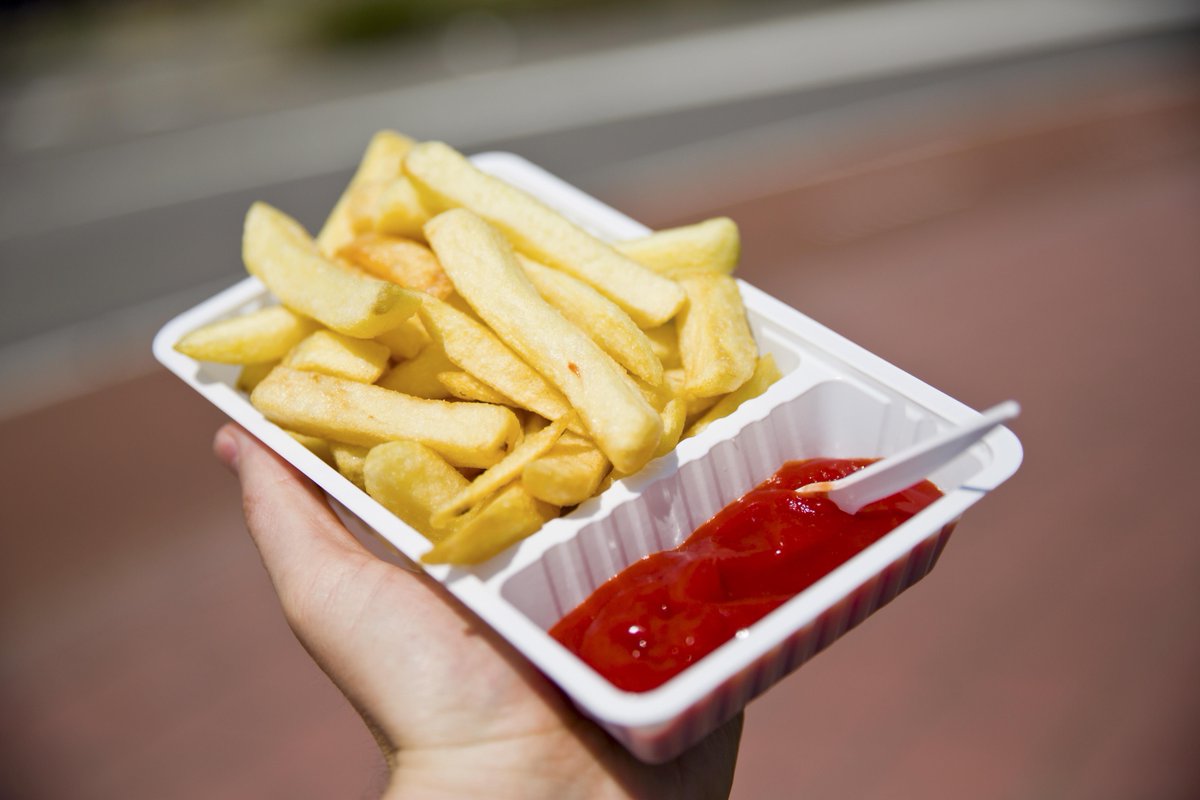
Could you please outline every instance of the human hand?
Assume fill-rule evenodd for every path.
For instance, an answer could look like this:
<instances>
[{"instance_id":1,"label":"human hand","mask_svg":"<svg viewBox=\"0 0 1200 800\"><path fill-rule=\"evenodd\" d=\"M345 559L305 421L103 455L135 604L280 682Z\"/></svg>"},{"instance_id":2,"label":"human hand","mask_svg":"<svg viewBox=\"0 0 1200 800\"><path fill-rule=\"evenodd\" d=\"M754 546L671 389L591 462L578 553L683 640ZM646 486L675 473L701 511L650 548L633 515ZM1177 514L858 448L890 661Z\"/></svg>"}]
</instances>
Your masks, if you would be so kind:
<instances>
[{"instance_id":1,"label":"human hand","mask_svg":"<svg viewBox=\"0 0 1200 800\"><path fill-rule=\"evenodd\" d=\"M741 714L674 761L654 766L639 762L594 724L580 716L558 691L528 662L431 579L373 557L341 524L317 487L239 427L227 425L216 434L214 452L241 480L247 525L280 600L287 621L304 647L355 707L379 741L392 773L386 797L452 798L728 797L742 724Z\"/></svg>"}]
</instances>

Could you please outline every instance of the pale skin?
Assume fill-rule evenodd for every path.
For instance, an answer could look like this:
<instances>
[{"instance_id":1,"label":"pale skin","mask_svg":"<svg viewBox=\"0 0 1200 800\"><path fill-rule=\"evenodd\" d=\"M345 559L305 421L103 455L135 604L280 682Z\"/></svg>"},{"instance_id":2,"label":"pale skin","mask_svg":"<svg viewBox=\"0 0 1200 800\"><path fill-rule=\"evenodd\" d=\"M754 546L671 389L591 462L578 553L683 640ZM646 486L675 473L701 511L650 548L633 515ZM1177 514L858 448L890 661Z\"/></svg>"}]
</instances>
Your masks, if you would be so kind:
<instances>
[{"instance_id":1,"label":"pale skin","mask_svg":"<svg viewBox=\"0 0 1200 800\"><path fill-rule=\"evenodd\" d=\"M675 760L655 767L639 762L594 724L580 716L549 681L431 579L379 559L366 550L338 520L314 485L240 428L226 424L214 439L214 452L241 480L246 520L288 622L303 646L362 716L379 743L391 772L385 798L713 798L729 796L742 722L740 715Z\"/></svg>"}]
</instances>

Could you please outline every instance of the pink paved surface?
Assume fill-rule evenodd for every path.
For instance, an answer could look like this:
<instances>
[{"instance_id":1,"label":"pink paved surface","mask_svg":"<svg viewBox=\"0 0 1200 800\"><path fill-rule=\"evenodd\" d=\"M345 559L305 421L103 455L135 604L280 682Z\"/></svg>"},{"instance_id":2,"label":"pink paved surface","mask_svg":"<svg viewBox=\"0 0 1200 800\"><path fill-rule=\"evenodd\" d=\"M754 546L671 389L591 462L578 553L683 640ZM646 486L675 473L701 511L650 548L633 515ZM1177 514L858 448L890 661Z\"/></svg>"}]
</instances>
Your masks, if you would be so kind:
<instances>
[{"instance_id":1,"label":"pink paved surface","mask_svg":"<svg viewBox=\"0 0 1200 800\"><path fill-rule=\"evenodd\" d=\"M1200 794L1192 759L1200 730L1200 538L1194 517L1200 435L1195 412L1200 380L1200 93L1186 75L1149 86L1108 87L1048 116L974 122L923 141L899 141L829 161L779 154L790 189L724 208L715 182L708 211L726 211L740 220L746 242L745 278L923 379L976 407L1015 396L1026 410L1014 427L1026 447L1026 464L1012 481L969 513L931 576L750 707L734 794L737 798L1186 798ZM161 373L2 424L4 504L0 516L0 796L27 798L370 797L383 785L383 765L359 720L291 638L241 524L235 483L206 453L220 414ZM692 211L643 194L614 204L651 223L667 224Z\"/></svg>"}]
</instances>

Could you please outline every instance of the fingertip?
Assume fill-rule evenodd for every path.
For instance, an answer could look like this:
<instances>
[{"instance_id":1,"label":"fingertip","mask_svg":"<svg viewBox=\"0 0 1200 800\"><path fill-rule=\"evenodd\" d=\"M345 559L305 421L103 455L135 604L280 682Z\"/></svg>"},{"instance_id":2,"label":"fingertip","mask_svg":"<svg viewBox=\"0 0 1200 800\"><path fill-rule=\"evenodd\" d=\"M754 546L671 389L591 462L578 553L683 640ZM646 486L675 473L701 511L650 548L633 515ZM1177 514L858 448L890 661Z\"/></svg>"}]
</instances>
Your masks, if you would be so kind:
<instances>
[{"instance_id":1,"label":"fingertip","mask_svg":"<svg viewBox=\"0 0 1200 800\"><path fill-rule=\"evenodd\" d=\"M213 451L218 460L236 474L238 470L238 465L240 445L235 427L230 424L226 424L217 431L213 441Z\"/></svg>"}]
</instances>

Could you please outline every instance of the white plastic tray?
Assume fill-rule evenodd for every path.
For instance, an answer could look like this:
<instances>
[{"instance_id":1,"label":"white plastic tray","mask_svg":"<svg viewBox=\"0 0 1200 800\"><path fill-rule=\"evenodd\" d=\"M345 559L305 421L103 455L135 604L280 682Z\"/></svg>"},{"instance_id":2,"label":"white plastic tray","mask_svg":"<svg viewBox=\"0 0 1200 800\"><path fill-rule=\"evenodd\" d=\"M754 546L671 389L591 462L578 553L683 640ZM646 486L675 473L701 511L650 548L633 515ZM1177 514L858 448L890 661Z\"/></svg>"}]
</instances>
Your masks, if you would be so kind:
<instances>
[{"instance_id":1,"label":"white plastic tray","mask_svg":"<svg viewBox=\"0 0 1200 800\"><path fill-rule=\"evenodd\" d=\"M672 758L739 711L750 700L930 571L962 512L1014 473L1023 457L1020 442L1003 427L931 477L945 496L683 673L650 692L630 693L617 689L547 635L546 630L606 580L644 555L677 545L712 514L772 474L784 461L818 456L857 457L886 456L948 425L967 421L978 414L744 282L739 284L760 349L773 354L784 376L766 392L648 466L491 561L476 568L426 567L427 571L557 683L579 707L641 759L654 762ZM348 512L343 519L360 521L414 561L431 546L427 541L260 414L234 386L237 368L197 362L172 349L184 334L205 324L273 302L258 279L248 278L168 322L154 339L154 353L160 362L317 483ZM617 240L644 235L647 229L515 155L489 152L472 159L479 167L533 193L603 238Z\"/></svg>"}]
</instances>

